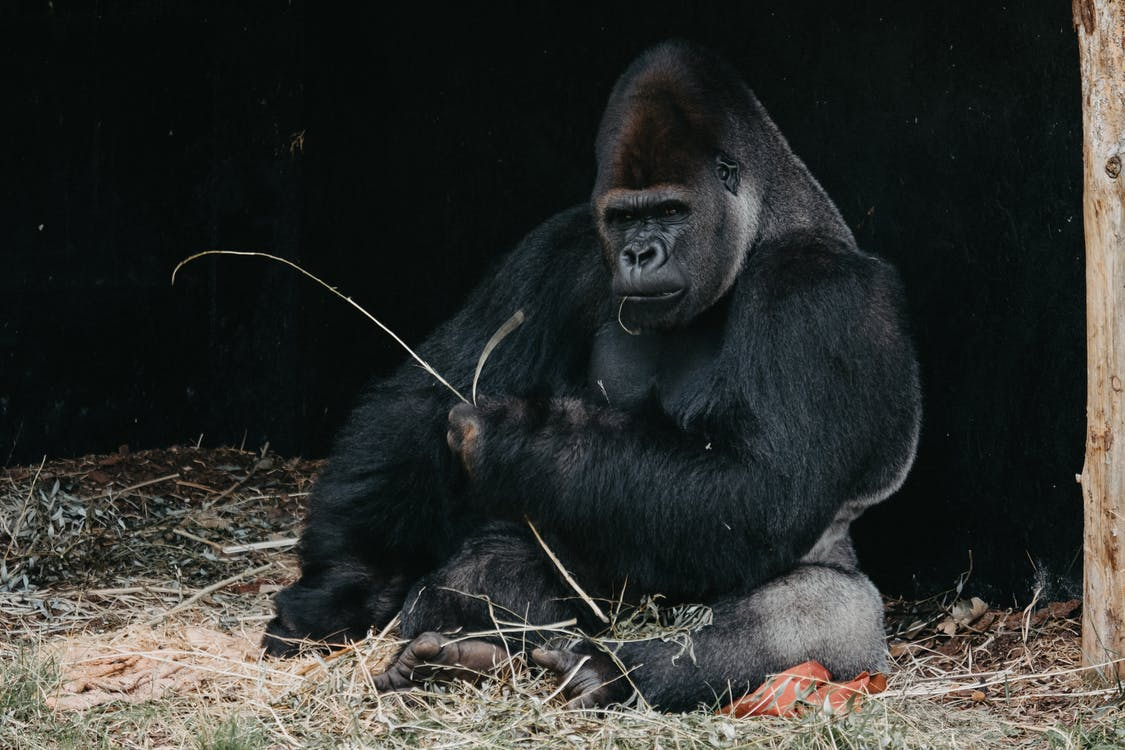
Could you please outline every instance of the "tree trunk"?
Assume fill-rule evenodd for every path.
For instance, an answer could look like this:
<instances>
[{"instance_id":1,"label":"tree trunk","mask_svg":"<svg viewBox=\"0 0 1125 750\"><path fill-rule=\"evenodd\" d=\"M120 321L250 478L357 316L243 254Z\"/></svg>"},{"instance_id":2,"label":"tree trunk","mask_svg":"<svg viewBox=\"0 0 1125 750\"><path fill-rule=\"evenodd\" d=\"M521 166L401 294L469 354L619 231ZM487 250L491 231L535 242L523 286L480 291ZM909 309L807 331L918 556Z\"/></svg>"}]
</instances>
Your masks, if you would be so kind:
<instances>
[{"instance_id":1,"label":"tree trunk","mask_svg":"<svg viewBox=\"0 0 1125 750\"><path fill-rule=\"evenodd\" d=\"M1085 461L1081 477L1084 499L1084 596L1082 638L1084 660L1109 678L1125 678L1125 577L1125 411L1122 406L1125 377L1125 174L1121 174L1125 151L1125 0L1072 0L1080 53L1083 105L1084 222L1086 255L1087 345L1087 432Z\"/></svg>"}]
</instances>

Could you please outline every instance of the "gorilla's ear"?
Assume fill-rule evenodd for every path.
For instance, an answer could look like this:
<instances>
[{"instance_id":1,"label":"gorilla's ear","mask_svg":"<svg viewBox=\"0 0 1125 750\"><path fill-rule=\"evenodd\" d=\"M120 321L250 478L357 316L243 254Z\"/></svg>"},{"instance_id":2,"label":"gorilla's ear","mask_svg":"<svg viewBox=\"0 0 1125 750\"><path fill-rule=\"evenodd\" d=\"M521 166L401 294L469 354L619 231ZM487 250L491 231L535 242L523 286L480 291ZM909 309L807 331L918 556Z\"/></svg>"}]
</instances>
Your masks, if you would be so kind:
<instances>
[{"instance_id":1,"label":"gorilla's ear","mask_svg":"<svg viewBox=\"0 0 1125 750\"><path fill-rule=\"evenodd\" d=\"M716 159L716 174L724 186L731 194L736 195L740 184L739 165L735 160L724 153L720 153Z\"/></svg>"}]
</instances>

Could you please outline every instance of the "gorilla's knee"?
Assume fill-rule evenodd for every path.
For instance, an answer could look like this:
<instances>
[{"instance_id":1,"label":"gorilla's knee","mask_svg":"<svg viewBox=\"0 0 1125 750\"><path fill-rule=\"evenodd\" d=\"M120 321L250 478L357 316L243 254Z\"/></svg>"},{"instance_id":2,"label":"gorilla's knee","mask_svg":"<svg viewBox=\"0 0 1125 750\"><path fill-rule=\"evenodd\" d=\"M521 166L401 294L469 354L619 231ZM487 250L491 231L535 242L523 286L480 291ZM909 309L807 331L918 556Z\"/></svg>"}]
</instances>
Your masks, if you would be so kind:
<instances>
[{"instance_id":1,"label":"gorilla's knee","mask_svg":"<svg viewBox=\"0 0 1125 750\"><path fill-rule=\"evenodd\" d=\"M787 666L809 659L818 660L835 675L850 677L859 672L884 670L887 666L883 621L883 603L878 591L866 576L858 572L813 565L799 567L764 587L751 597L750 605L757 613L769 613L769 624L761 629L767 648L790 662Z\"/></svg>"}]
</instances>

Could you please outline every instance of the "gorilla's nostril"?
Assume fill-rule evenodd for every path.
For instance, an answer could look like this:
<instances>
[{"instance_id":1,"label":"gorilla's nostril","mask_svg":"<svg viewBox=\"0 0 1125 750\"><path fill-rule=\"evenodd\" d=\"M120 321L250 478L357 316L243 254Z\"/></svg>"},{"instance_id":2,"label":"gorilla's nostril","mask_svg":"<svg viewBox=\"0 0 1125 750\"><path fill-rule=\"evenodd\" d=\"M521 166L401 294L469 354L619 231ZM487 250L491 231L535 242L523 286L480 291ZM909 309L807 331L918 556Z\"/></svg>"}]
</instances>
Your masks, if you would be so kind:
<instances>
[{"instance_id":1,"label":"gorilla's nostril","mask_svg":"<svg viewBox=\"0 0 1125 750\"><path fill-rule=\"evenodd\" d=\"M648 266L653 265L659 265L661 254L658 248L654 246L649 246L639 250L631 248L623 251L622 256L624 264L627 268L634 268L643 269Z\"/></svg>"}]
</instances>

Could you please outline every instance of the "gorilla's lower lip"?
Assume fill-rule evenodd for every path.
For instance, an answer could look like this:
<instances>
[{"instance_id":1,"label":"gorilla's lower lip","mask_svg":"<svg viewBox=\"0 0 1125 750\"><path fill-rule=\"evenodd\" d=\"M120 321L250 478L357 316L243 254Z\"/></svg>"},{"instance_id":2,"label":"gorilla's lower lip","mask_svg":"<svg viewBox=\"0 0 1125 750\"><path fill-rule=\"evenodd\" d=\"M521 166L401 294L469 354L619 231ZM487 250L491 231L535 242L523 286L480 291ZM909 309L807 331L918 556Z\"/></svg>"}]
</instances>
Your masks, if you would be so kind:
<instances>
[{"instance_id":1,"label":"gorilla's lower lip","mask_svg":"<svg viewBox=\"0 0 1125 750\"><path fill-rule=\"evenodd\" d=\"M622 295L623 299L629 302L664 302L673 300L683 295L684 289L677 289L668 291L640 294L633 293L633 294Z\"/></svg>"}]
</instances>

